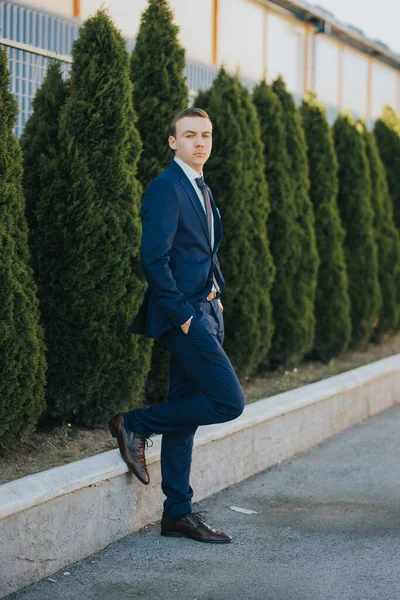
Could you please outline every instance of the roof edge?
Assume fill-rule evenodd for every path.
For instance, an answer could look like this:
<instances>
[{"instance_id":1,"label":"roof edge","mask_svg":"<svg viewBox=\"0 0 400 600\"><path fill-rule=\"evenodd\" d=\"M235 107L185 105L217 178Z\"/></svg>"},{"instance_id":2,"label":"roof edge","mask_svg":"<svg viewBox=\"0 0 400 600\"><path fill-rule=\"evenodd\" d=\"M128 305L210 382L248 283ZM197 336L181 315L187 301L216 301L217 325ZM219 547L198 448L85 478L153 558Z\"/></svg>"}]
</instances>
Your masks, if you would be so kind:
<instances>
[{"instance_id":1,"label":"roof edge","mask_svg":"<svg viewBox=\"0 0 400 600\"><path fill-rule=\"evenodd\" d=\"M317 30L339 40L364 53L375 58L400 71L400 55L392 50L384 43L370 38L355 26L344 23L335 17L330 11L309 3L303 0L257 0L262 4L272 8L276 6L282 8L292 14L301 21L313 25Z\"/></svg>"}]
</instances>

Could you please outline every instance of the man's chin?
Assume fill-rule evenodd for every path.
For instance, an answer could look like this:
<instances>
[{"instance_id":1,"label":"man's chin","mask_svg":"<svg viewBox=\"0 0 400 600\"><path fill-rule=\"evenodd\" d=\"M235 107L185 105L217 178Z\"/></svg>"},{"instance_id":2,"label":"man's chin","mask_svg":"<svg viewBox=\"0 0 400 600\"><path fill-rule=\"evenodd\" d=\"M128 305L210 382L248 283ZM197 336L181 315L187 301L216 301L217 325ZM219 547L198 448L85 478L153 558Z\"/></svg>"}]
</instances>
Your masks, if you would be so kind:
<instances>
[{"instance_id":1,"label":"man's chin","mask_svg":"<svg viewBox=\"0 0 400 600\"><path fill-rule=\"evenodd\" d=\"M196 166L200 166L204 165L208 158L209 157L201 156L193 156L192 159L192 163L198 165Z\"/></svg>"}]
</instances>

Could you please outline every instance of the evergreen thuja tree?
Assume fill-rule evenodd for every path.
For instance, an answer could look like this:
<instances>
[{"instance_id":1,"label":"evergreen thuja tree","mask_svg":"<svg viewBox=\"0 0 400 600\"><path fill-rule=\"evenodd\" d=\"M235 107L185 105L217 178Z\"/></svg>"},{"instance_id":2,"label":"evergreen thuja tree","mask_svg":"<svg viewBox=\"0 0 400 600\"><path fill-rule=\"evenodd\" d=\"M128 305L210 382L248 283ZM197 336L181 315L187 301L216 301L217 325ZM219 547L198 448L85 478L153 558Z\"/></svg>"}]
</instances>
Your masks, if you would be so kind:
<instances>
[{"instance_id":1,"label":"evergreen thuja tree","mask_svg":"<svg viewBox=\"0 0 400 600\"><path fill-rule=\"evenodd\" d=\"M294 356L301 358L307 353L312 350L315 332L315 319L314 310L319 262L314 225L315 221L312 203L309 194L309 178L306 143L299 112L296 107L292 96L287 90L283 78L279 77L272 83L272 88L278 97L282 107L286 138L286 145L289 158L289 172L294 194L294 201L296 214L298 254L292 256L297 264L297 271L292 292L292 297L298 321L297 325L296 338L291 349ZM278 348L279 354L282 348Z\"/></svg>"},{"instance_id":2,"label":"evergreen thuja tree","mask_svg":"<svg viewBox=\"0 0 400 600\"><path fill-rule=\"evenodd\" d=\"M298 271L296 259L300 253L299 237L294 200L294 190L289 172L289 158L286 146L285 130L281 105L277 96L264 80L254 89L253 98L260 122L264 152L262 160L269 189L271 211L268 221L268 236L276 272L271 292L274 324L275 329L269 358L272 364L283 362L295 353L297 346L297 338L301 317L294 302L294 290Z\"/></svg>"},{"instance_id":3,"label":"evergreen thuja tree","mask_svg":"<svg viewBox=\"0 0 400 600\"><path fill-rule=\"evenodd\" d=\"M254 371L264 359L270 345L270 338L273 330L269 296L274 273L274 269L266 235L266 223L269 210L267 185L264 177L262 161L258 160L262 152L262 144L254 108L236 77L231 76L221 69L211 88L199 94L195 101L195 105L207 111L213 124L214 139L212 153L204 168L206 181L210 186L221 213L223 229L223 238L218 254L225 281L223 297L225 329L225 349L240 376L245 376Z\"/></svg>"},{"instance_id":4,"label":"evergreen thuja tree","mask_svg":"<svg viewBox=\"0 0 400 600\"><path fill-rule=\"evenodd\" d=\"M349 283L352 331L351 346L355 347L368 341L378 324L382 301L378 275L377 250L373 225L374 216L371 204L371 181L365 145L360 126L347 114L340 114L335 121L333 129L335 145L339 166L338 176L339 182L338 204L342 223L345 231L344 245Z\"/></svg>"},{"instance_id":5,"label":"evergreen thuja tree","mask_svg":"<svg viewBox=\"0 0 400 600\"><path fill-rule=\"evenodd\" d=\"M139 30L131 57L131 80L133 84L134 106L138 116L137 126L143 143L143 149L138 167L138 177L145 191L151 180L164 170L173 157L167 141L170 134L170 127L173 117L188 106L188 91L183 73L185 65L185 51L178 41L179 28L173 23L173 15L167 0L149 0L147 8L143 13ZM165 400L168 392L170 353L159 340L155 340L153 348L151 368L147 381L146 392L147 403L154 404Z\"/></svg>"},{"instance_id":6,"label":"evergreen thuja tree","mask_svg":"<svg viewBox=\"0 0 400 600\"><path fill-rule=\"evenodd\" d=\"M67 98L68 92L68 82L64 81L59 62L54 61L50 63L45 77L32 102L33 112L25 125L20 141L24 157L24 191L26 203L26 210L29 232L29 243L36 280L40 290L47 277L44 273L44 280L41 280L40 265L42 252L46 250L45 245L46 229L53 227L53 215L51 209L46 203L45 198L40 199L44 188L46 190L49 183L46 179L47 174L53 174L50 165L57 157L59 150L58 135L61 110Z\"/></svg>"},{"instance_id":7,"label":"evergreen thuja tree","mask_svg":"<svg viewBox=\"0 0 400 600\"><path fill-rule=\"evenodd\" d=\"M378 261L379 279L382 295L382 306L377 330L378 334L395 331L399 325L400 313L400 236L393 219L393 207L387 184L385 169L381 160L374 135L368 131L364 124L361 124L369 162L372 189L371 200L374 216L374 226L375 236L378 252Z\"/></svg>"},{"instance_id":8,"label":"evergreen thuja tree","mask_svg":"<svg viewBox=\"0 0 400 600\"><path fill-rule=\"evenodd\" d=\"M382 116L375 122L374 131L380 155L386 171L388 185L393 205L394 220L397 228L400 232L400 129L400 118L390 106L385 106Z\"/></svg>"},{"instance_id":9,"label":"evergreen thuja tree","mask_svg":"<svg viewBox=\"0 0 400 600\"><path fill-rule=\"evenodd\" d=\"M173 117L188 106L188 90L183 73L185 65L185 51L178 41L179 28L173 23L173 15L167 0L149 0L147 9L143 13L139 30L131 57L131 78L133 85L134 106L138 116L137 126L143 143L143 149L138 167L138 176L145 190L151 180L164 170L173 157L167 141L170 134L170 127Z\"/></svg>"},{"instance_id":10,"label":"evergreen thuja tree","mask_svg":"<svg viewBox=\"0 0 400 600\"><path fill-rule=\"evenodd\" d=\"M301 108L302 122L306 137L310 183L310 196L314 211L317 248L320 259L318 274L315 307L316 326L313 351L315 357L324 361L328 361L344 352L349 345L351 333L350 304L348 292L348 282L344 249L344 231L341 223L337 204L338 184L338 167L331 130L327 121L325 108L317 102L315 93L308 93L303 102Z\"/></svg>"},{"instance_id":11,"label":"evergreen thuja tree","mask_svg":"<svg viewBox=\"0 0 400 600\"><path fill-rule=\"evenodd\" d=\"M46 372L45 349L38 305L37 292L30 263L25 205L22 187L23 162L22 153L13 132L18 109L16 100L9 90L9 74L7 64L7 53L0 47L0 257L0 438L4 442L16 435L24 436L32 432L45 407L45 378Z\"/></svg>"},{"instance_id":12,"label":"evergreen thuja tree","mask_svg":"<svg viewBox=\"0 0 400 600\"><path fill-rule=\"evenodd\" d=\"M52 178L48 175L48 188L42 191L41 200L51 206L55 216L52 229L47 231L43 270L48 275L43 287L42 305L49 351L48 401L51 414L89 427L104 424L115 412L129 408L140 403L150 360L148 340L129 334L128 328L139 307L145 287L139 266L140 228L139 212L141 188L136 176L137 164L141 148L132 101L132 86L129 76L129 59L124 40L105 11L100 11L84 23L72 49L71 93L61 113L59 139L60 147Z\"/></svg>"},{"instance_id":13,"label":"evergreen thuja tree","mask_svg":"<svg viewBox=\"0 0 400 600\"><path fill-rule=\"evenodd\" d=\"M272 311L271 290L275 275L275 268L268 238L267 226L270 215L270 206L267 180L265 176L264 166L260 160L265 152L261 136L261 130L257 112L252 101L252 97L246 88L239 84L243 109L239 114L241 121L243 145L242 150L245 154L248 162L253 165L252 176L246 183L248 197L252 199L247 205L252 218L252 227L248 234L248 238L256 254L255 266L257 279L258 301L257 309L259 334L259 341L253 369L260 367L265 363L271 346L274 329Z\"/></svg>"}]
</instances>

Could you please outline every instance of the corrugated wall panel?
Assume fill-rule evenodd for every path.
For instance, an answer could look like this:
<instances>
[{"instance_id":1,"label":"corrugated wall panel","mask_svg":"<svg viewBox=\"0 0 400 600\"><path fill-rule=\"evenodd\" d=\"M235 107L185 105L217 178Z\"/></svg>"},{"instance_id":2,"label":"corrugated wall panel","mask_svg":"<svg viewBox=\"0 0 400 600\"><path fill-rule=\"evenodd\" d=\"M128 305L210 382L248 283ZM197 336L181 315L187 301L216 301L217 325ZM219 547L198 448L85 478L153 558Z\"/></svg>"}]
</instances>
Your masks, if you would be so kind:
<instances>
[{"instance_id":1,"label":"corrugated wall panel","mask_svg":"<svg viewBox=\"0 0 400 600\"><path fill-rule=\"evenodd\" d=\"M70 55L73 40L77 38L80 22L75 19L71 19L36 9L31 6L0 0L0 36L8 40L18 43L30 45L45 51L57 52L57 54ZM49 58L21 49L6 46L9 59L9 66L11 77L10 88L16 94L20 109L17 125L15 129L16 135L19 136L28 117L31 112L31 101L42 81L49 63ZM69 69L69 65L64 63L65 72Z\"/></svg>"}]
</instances>

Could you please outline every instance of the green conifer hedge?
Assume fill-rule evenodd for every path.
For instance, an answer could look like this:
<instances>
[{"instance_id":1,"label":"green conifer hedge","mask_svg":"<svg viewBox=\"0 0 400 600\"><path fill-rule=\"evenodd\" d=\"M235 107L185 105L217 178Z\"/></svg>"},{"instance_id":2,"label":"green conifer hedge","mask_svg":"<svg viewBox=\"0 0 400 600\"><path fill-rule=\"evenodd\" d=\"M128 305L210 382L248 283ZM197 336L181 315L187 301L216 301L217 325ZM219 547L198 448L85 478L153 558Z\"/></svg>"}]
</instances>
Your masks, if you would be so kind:
<instances>
[{"instance_id":1,"label":"green conifer hedge","mask_svg":"<svg viewBox=\"0 0 400 600\"><path fill-rule=\"evenodd\" d=\"M339 166L339 184L338 203L341 219L345 232L344 244L349 284L349 292L351 307L352 336L350 344L354 347L369 340L374 330L378 326L382 300L378 276L378 265L377 250L373 225L374 216L371 204L371 180L367 155L361 127L348 114L340 114L335 121L333 129L336 150Z\"/></svg>"},{"instance_id":2,"label":"green conifer hedge","mask_svg":"<svg viewBox=\"0 0 400 600\"><path fill-rule=\"evenodd\" d=\"M49 276L42 286L42 302L49 352L48 403L50 414L87 426L103 425L115 412L141 404L144 384L150 364L149 341L129 333L128 328L139 306L145 286L139 267L140 226L139 213L141 188L135 174L141 147L132 100L132 86L129 76L129 59L124 39L103 10L83 24L72 50L71 92L61 113L59 139L59 155L46 179L48 186L42 191L40 202L51 207L54 217L51 229L46 231L43 271Z\"/></svg>"},{"instance_id":3,"label":"green conifer hedge","mask_svg":"<svg viewBox=\"0 0 400 600\"><path fill-rule=\"evenodd\" d=\"M290 163L286 145L286 138L282 107L278 97L264 81L254 88L253 99L260 122L262 139L264 148L263 163L268 184L271 209L268 221L268 236L276 272L271 294L273 308L274 334L270 351L270 361L274 364L285 360L292 355L297 345L297 336L299 332L299 315L294 304L294 291L298 269L297 261L293 258L300 254L299 237L294 200L294 189L290 175Z\"/></svg>"},{"instance_id":4,"label":"green conifer hedge","mask_svg":"<svg viewBox=\"0 0 400 600\"><path fill-rule=\"evenodd\" d=\"M32 432L45 407L45 386L46 368L45 349L35 282L29 256L27 223L25 213L25 202L22 188L23 160L22 153L13 131L17 116L18 108L16 99L9 90L10 82L6 50L0 48L0 260L0 438L4 443L16 435L24 436Z\"/></svg>"},{"instance_id":5,"label":"green conifer hedge","mask_svg":"<svg viewBox=\"0 0 400 600\"><path fill-rule=\"evenodd\" d=\"M400 118L390 106L385 106L382 116L375 122L374 131L380 155L386 171L388 185L393 205L393 211L396 227L400 232L400 135Z\"/></svg>"},{"instance_id":6,"label":"green conifer hedge","mask_svg":"<svg viewBox=\"0 0 400 600\"><path fill-rule=\"evenodd\" d=\"M338 184L338 167L331 130L327 121L325 108L317 102L315 93L308 93L304 99L301 108L302 122L306 137L310 184L310 197L314 207L316 239L320 263L318 273L315 305L316 327L313 350L315 357L326 362L345 351L350 341L351 334L350 303L348 291L348 282L344 249L344 231L341 223L337 204Z\"/></svg>"},{"instance_id":7,"label":"green conifer hedge","mask_svg":"<svg viewBox=\"0 0 400 600\"><path fill-rule=\"evenodd\" d=\"M167 0L149 0L147 9L143 13L139 30L131 57L131 80L133 84L134 106L138 116L137 126L143 143L143 148L138 167L138 177L145 191L152 179L165 169L173 156L168 144L171 121L176 114L187 108L189 101L187 84L183 74L185 66L185 51L178 41L179 28L173 23L173 14Z\"/></svg>"},{"instance_id":8,"label":"green conifer hedge","mask_svg":"<svg viewBox=\"0 0 400 600\"><path fill-rule=\"evenodd\" d=\"M257 280L254 287L259 290L257 311L258 317L258 343L255 354L253 371L264 363L270 350L274 328L272 312L271 290L276 271L271 253L267 227L270 214L270 207L268 185L263 167L259 160L263 155L264 150L259 119L252 100L252 96L244 86L240 85L242 109L239 114L243 133L243 144L242 149L248 162L253 165L252 177L247 180L246 188L249 200L248 209L251 215L253 224L251 229L248 233L248 239L256 256L255 264Z\"/></svg>"},{"instance_id":9,"label":"green conifer hedge","mask_svg":"<svg viewBox=\"0 0 400 600\"><path fill-rule=\"evenodd\" d=\"M371 201L374 214L374 227L378 252L378 259L379 279L382 295L382 305L377 332L379 334L395 331L399 325L400 313L400 235L394 223L393 216L393 206L387 183L385 169L378 152L375 136L367 130L366 125L362 124L369 164L372 188Z\"/></svg>"},{"instance_id":10,"label":"green conifer hedge","mask_svg":"<svg viewBox=\"0 0 400 600\"><path fill-rule=\"evenodd\" d=\"M225 329L225 348L239 375L245 376L254 371L265 359L269 349L273 330L270 291L274 275L274 268L267 238L267 220L269 212L268 193L263 164L258 158L264 154L256 111L249 94L241 85L237 77L228 74L221 69L211 88L199 94L194 104L207 111L212 121L214 138L212 154L205 166L205 178L211 189L222 216L223 238L218 254L226 284L223 296Z\"/></svg>"},{"instance_id":11,"label":"green conifer hedge","mask_svg":"<svg viewBox=\"0 0 400 600\"><path fill-rule=\"evenodd\" d=\"M24 191L26 202L26 211L28 223L29 243L36 280L39 290L39 295L43 296L42 284L45 286L50 273L43 273L41 264L43 255L49 252L45 242L48 230L52 228L55 215L46 201L47 190L41 200L42 193L53 181L53 162L57 159L59 152L58 134L61 110L64 105L68 95L69 83L63 79L59 61L50 63L45 77L32 102L33 112L25 125L20 141L24 157ZM49 265L48 257L44 256L44 266ZM48 174L51 180L46 180Z\"/></svg>"},{"instance_id":12,"label":"green conifer hedge","mask_svg":"<svg viewBox=\"0 0 400 600\"><path fill-rule=\"evenodd\" d=\"M273 362L281 362L291 357L300 359L313 348L315 329L314 308L319 260L316 243L313 208L309 195L309 184L306 142L299 114L291 94L287 90L283 78L279 77L272 83L272 89L278 97L282 107L287 152L289 159L289 165L288 174L291 179L291 185L294 195L294 203L296 227L293 239L289 238L285 242L291 246L291 255L295 265L296 272L291 289L287 315L282 315L280 321L281 327L289 327L281 322L284 320L291 321L292 332L286 341L282 335L273 344L270 355ZM275 318L277 330L278 325Z\"/></svg>"}]
</instances>

